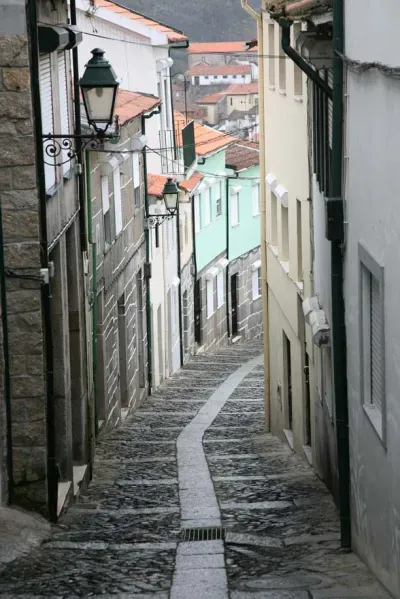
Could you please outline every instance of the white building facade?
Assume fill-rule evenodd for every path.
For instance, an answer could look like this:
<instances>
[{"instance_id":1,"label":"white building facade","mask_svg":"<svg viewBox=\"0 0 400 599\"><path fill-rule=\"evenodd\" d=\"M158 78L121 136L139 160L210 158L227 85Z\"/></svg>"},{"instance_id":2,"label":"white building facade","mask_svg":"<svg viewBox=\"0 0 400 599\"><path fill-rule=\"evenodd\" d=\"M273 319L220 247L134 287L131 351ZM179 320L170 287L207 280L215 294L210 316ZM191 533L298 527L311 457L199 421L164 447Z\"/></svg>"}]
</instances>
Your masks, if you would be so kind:
<instances>
[{"instance_id":1,"label":"white building facade","mask_svg":"<svg viewBox=\"0 0 400 599\"><path fill-rule=\"evenodd\" d=\"M312 447L314 443L314 411L312 391L313 363L313 348L309 327L306 327L302 307L303 299L311 295L311 258L310 215L307 133L307 87L305 77L292 61L275 57L282 56L280 40L281 32L278 24L268 18L266 11L263 15L264 21L264 46L271 57L266 61L265 78L266 159L267 211L267 271L269 319L271 428L272 432L286 439L291 447L306 459L312 462ZM292 33L292 44L297 29L302 26L296 23L296 28Z\"/></svg>"},{"instance_id":2,"label":"white building facade","mask_svg":"<svg viewBox=\"0 0 400 599\"><path fill-rule=\"evenodd\" d=\"M345 266L345 294L348 355L347 367L350 431L352 535L356 550L395 597L400 597L400 433L400 403L399 398L400 376L400 321L398 315L398 258L400 250L398 196L400 177L398 165L399 132L397 128L400 86L398 78L400 42L397 33L397 24L400 18L400 7L395 0L386 3L385 12L358 0L348 0L345 4L345 40L346 56L352 61L346 71L346 104L344 169L347 230ZM358 67L373 62L381 67L360 72ZM360 9L363 15L361 28L359 22Z\"/></svg>"}]
</instances>

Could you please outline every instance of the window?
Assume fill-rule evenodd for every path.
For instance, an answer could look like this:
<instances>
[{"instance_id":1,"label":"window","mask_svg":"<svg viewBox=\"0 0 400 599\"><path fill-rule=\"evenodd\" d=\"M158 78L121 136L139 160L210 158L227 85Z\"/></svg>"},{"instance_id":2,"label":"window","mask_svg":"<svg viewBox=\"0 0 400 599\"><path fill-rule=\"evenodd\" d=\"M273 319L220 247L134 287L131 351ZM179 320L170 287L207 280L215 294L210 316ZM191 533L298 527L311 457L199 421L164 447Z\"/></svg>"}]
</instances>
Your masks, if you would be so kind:
<instances>
[{"instance_id":1,"label":"window","mask_svg":"<svg viewBox=\"0 0 400 599\"><path fill-rule=\"evenodd\" d=\"M233 99L231 96L230 100L230 104L232 107L233 103Z\"/></svg>"},{"instance_id":2,"label":"window","mask_svg":"<svg viewBox=\"0 0 400 599\"><path fill-rule=\"evenodd\" d=\"M121 232L123 225L122 205L121 186L121 182L120 169L119 167L113 171L113 186L114 200L115 222L115 234L117 235Z\"/></svg>"},{"instance_id":3,"label":"window","mask_svg":"<svg viewBox=\"0 0 400 599\"><path fill-rule=\"evenodd\" d=\"M198 233L201 231L201 225L200 206L200 202L199 195L195 195L194 198L194 208L195 228L195 232Z\"/></svg>"},{"instance_id":4,"label":"window","mask_svg":"<svg viewBox=\"0 0 400 599\"><path fill-rule=\"evenodd\" d=\"M223 79L227 79L229 77L227 75L223 75Z\"/></svg>"},{"instance_id":5,"label":"window","mask_svg":"<svg viewBox=\"0 0 400 599\"><path fill-rule=\"evenodd\" d=\"M303 93L303 77L301 69L293 63L294 73L294 95L300 97ZM301 23L295 23L293 27L293 36L294 40L293 44L295 45L295 41L301 31Z\"/></svg>"},{"instance_id":6,"label":"window","mask_svg":"<svg viewBox=\"0 0 400 599\"><path fill-rule=\"evenodd\" d=\"M211 222L211 193L210 187L203 192L202 196L202 208L204 217L203 222L204 227L208 226Z\"/></svg>"},{"instance_id":7,"label":"window","mask_svg":"<svg viewBox=\"0 0 400 599\"><path fill-rule=\"evenodd\" d=\"M231 202L230 201L231 215L230 213L231 221L231 226L235 226L239 224L239 195L237 192L232 194L230 198Z\"/></svg>"},{"instance_id":8,"label":"window","mask_svg":"<svg viewBox=\"0 0 400 599\"><path fill-rule=\"evenodd\" d=\"M279 47L279 87L281 91L286 91L286 55L283 51L281 43L280 42ZM280 39L282 35L281 29L280 27ZM281 38L280 41L281 42Z\"/></svg>"},{"instance_id":9,"label":"window","mask_svg":"<svg viewBox=\"0 0 400 599\"><path fill-rule=\"evenodd\" d=\"M238 77L235 75L233 75L233 79L236 79Z\"/></svg>"},{"instance_id":10,"label":"window","mask_svg":"<svg viewBox=\"0 0 400 599\"><path fill-rule=\"evenodd\" d=\"M314 84L312 84L313 94L312 93L313 111L312 117L313 133L313 170L322 193L329 197L330 189L331 154L332 142L331 132L332 130L332 101ZM320 71L320 76L330 83L331 71L324 72Z\"/></svg>"},{"instance_id":11,"label":"window","mask_svg":"<svg viewBox=\"0 0 400 599\"><path fill-rule=\"evenodd\" d=\"M275 56L274 58L275 50L275 27L273 23L268 26L268 43L269 65L269 86L275 86Z\"/></svg>"},{"instance_id":12,"label":"window","mask_svg":"<svg viewBox=\"0 0 400 599\"><path fill-rule=\"evenodd\" d=\"M223 272L219 272L217 275L217 308L220 308L224 303L224 289Z\"/></svg>"},{"instance_id":13,"label":"window","mask_svg":"<svg viewBox=\"0 0 400 599\"><path fill-rule=\"evenodd\" d=\"M204 78L205 79L207 79L208 81L209 78L210 77L205 75Z\"/></svg>"},{"instance_id":14,"label":"window","mask_svg":"<svg viewBox=\"0 0 400 599\"><path fill-rule=\"evenodd\" d=\"M156 225L154 230L155 232L155 247L158 248L159 248L160 242L159 225Z\"/></svg>"},{"instance_id":15,"label":"window","mask_svg":"<svg viewBox=\"0 0 400 599\"><path fill-rule=\"evenodd\" d=\"M261 268L256 268L252 273L252 299L253 301L257 299L261 296Z\"/></svg>"},{"instance_id":16,"label":"window","mask_svg":"<svg viewBox=\"0 0 400 599\"><path fill-rule=\"evenodd\" d=\"M104 238L105 246L110 245L112 240L111 235L111 222L110 213L109 190L108 176L101 176L101 190L102 206L103 216Z\"/></svg>"},{"instance_id":17,"label":"window","mask_svg":"<svg viewBox=\"0 0 400 599\"><path fill-rule=\"evenodd\" d=\"M298 281L303 281L303 267L302 244L302 206L301 201L297 199L297 251L298 273Z\"/></svg>"},{"instance_id":18,"label":"window","mask_svg":"<svg viewBox=\"0 0 400 599\"><path fill-rule=\"evenodd\" d=\"M277 210L278 200L275 194L271 191L271 200L270 223L270 243L275 246L279 245L278 244L278 237L277 230L278 232L277 217Z\"/></svg>"},{"instance_id":19,"label":"window","mask_svg":"<svg viewBox=\"0 0 400 599\"><path fill-rule=\"evenodd\" d=\"M58 77L59 91L60 113L60 126L62 134L68 134L69 132L68 96L67 95L67 80L66 57L65 52L59 52L57 56L58 64ZM68 151L64 149L61 154L63 163L62 168L64 176L71 168L71 163L68 158Z\"/></svg>"},{"instance_id":20,"label":"window","mask_svg":"<svg viewBox=\"0 0 400 599\"><path fill-rule=\"evenodd\" d=\"M323 392L328 411L330 416L331 420L333 419L333 405L332 382L332 372L331 353L331 349L328 347L326 347L321 350L322 352L322 362L323 360L322 373L324 378L323 385Z\"/></svg>"},{"instance_id":21,"label":"window","mask_svg":"<svg viewBox=\"0 0 400 599\"><path fill-rule=\"evenodd\" d=\"M206 281L206 296L207 294L206 300L207 318L208 318L213 314L214 310L214 280L212 279Z\"/></svg>"},{"instance_id":22,"label":"window","mask_svg":"<svg viewBox=\"0 0 400 599\"><path fill-rule=\"evenodd\" d=\"M137 153L132 153L133 165L133 178L134 196L134 200L135 208L139 208L141 203L140 191L141 191L140 171L139 154Z\"/></svg>"},{"instance_id":23,"label":"window","mask_svg":"<svg viewBox=\"0 0 400 599\"><path fill-rule=\"evenodd\" d=\"M216 185L216 217L218 217L222 215L222 183L220 180Z\"/></svg>"},{"instance_id":24,"label":"window","mask_svg":"<svg viewBox=\"0 0 400 599\"><path fill-rule=\"evenodd\" d=\"M252 186L252 200L253 212L253 216L256 216L260 214L260 186L261 185L257 184Z\"/></svg>"},{"instance_id":25,"label":"window","mask_svg":"<svg viewBox=\"0 0 400 599\"><path fill-rule=\"evenodd\" d=\"M40 56L39 72L40 84L41 114L42 118L42 130L44 135L49 134L54 134L54 124L53 105L52 94L51 71L51 66L50 55ZM56 173L55 160L54 164L45 164L45 177L46 191L48 191L55 185L56 179ZM46 153L46 147L52 142L44 143L44 150ZM52 162L50 158L45 154L47 163Z\"/></svg>"},{"instance_id":26,"label":"window","mask_svg":"<svg viewBox=\"0 0 400 599\"><path fill-rule=\"evenodd\" d=\"M199 76L195 76L194 79L194 83L195 85L199 85L200 80Z\"/></svg>"},{"instance_id":27,"label":"window","mask_svg":"<svg viewBox=\"0 0 400 599\"><path fill-rule=\"evenodd\" d=\"M214 80L216 80L218 77L219 76L214 76Z\"/></svg>"},{"instance_id":28,"label":"window","mask_svg":"<svg viewBox=\"0 0 400 599\"><path fill-rule=\"evenodd\" d=\"M282 237L281 242L281 258L284 262L289 260L289 221L288 208L281 204L281 229L282 229L281 233Z\"/></svg>"},{"instance_id":29,"label":"window","mask_svg":"<svg viewBox=\"0 0 400 599\"><path fill-rule=\"evenodd\" d=\"M384 438L385 412L385 354L384 327L383 269L368 253L360 243L359 247L360 267L360 298L361 302L360 327L361 353L361 389L364 407L373 425L380 437Z\"/></svg>"}]
</instances>

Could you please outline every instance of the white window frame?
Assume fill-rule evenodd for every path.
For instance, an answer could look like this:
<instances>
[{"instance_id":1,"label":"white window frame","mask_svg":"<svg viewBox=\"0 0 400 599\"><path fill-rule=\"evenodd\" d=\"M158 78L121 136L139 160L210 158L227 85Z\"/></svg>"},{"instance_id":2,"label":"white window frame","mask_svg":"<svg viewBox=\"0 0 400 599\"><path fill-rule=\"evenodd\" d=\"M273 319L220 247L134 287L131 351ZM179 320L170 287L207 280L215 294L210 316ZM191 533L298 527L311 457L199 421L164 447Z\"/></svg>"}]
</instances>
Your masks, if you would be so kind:
<instances>
[{"instance_id":1,"label":"white window frame","mask_svg":"<svg viewBox=\"0 0 400 599\"><path fill-rule=\"evenodd\" d=\"M215 205L216 209L216 217L218 218L223 215L222 214L222 181L218 181L216 185Z\"/></svg>"},{"instance_id":2,"label":"white window frame","mask_svg":"<svg viewBox=\"0 0 400 599\"><path fill-rule=\"evenodd\" d=\"M122 231L123 227L122 201L121 184L121 175L120 168L119 166L112 172L113 182L114 205L115 221L115 234L116 236Z\"/></svg>"},{"instance_id":3,"label":"white window frame","mask_svg":"<svg viewBox=\"0 0 400 599\"><path fill-rule=\"evenodd\" d=\"M216 279L217 281L217 308L219 308L224 305L225 301L224 292L224 275L222 271L220 271L217 275Z\"/></svg>"},{"instance_id":4,"label":"white window frame","mask_svg":"<svg viewBox=\"0 0 400 599\"><path fill-rule=\"evenodd\" d=\"M51 72L52 71L51 58L50 54L40 55L39 66L39 81L41 104L42 130L44 135L49 134L54 134L54 115L53 90ZM45 165L44 164L46 192L48 192L55 187L56 181L56 162L54 157L54 164L47 164L53 161L45 152ZM52 144L51 139L49 142L45 142L44 147L45 151L47 146Z\"/></svg>"},{"instance_id":5,"label":"white window frame","mask_svg":"<svg viewBox=\"0 0 400 599\"><path fill-rule=\"evenodd\" d=\"M207 318L210 318L214 312L214 278L211 278L206 280L206 302Z\"/></svg>"},{"instance_id":6,"label":"white window frame","mask_svg":"<svg viewBox=\"0 0 400 599\"><path fill-rule=\"evenodd\" d=\"M239 203L239 192L235 192L231 194L230 199L230 222L231 226L237 226L240 224Z\"/></svg>"},{"instance_id":7,"label":"white window frame","mask_svg":"<svg viewBox=\"0 0 400 599\"><path fill-rule=\"evenodd\" d=\"M194 204L194 208L195 228L195 233L199 233L201 230L201 223L200 202L200 197L197 193L193 198Z\"/></svg>"},{"instance_id":8,"label":"white window frame","mask_svg":"<svg viewBox=\"0 0 400 599\"><path fill-rule=\"evenodd\" d=\"M140 193L141 181L140 170L139 153L132 153L132 162L133 180L134 198L134 202L135 208L140 208ZM139 202L137 200L139 196Z\"/></svg>"},{"instance_id":9,"label":"white window frame","mask_svg":"<svg viewBox=\"0 0 400 599\"><path fill-rule=\"evenodd\" d=\"M359 243L358 247L359 265L359 301L360 307L359 312L360 362L360 394L364 410L382 443L386 445L386 409L385 386L385 346L384 313L384 267L374 259L363 244ZM377 298L379 304L374 313L375 324L371 330L371 321L373 308L371 302L373 289L378 289L379 294ZM373 355L373 342L372 337L378 337L380 347L374 351L378 357L375 361ZM374 401L372 385L374 377L379 386L378 393Z\"/></svg>"},{"instance_id":10,"label":"white window frame","mask_svg":"<svg viewBox=\"0 0 400 599\"><path fill-rule=\"evenodd\" d=\"M208 186L203 192L201 198L202 196L202 212L204 217L203 222L204 227L210 226L212 218L211 207L211 190Z\"/></svg>"},{"instance_id":11,"label":"white window frame","mask_svg":"<svg viewBox=\"0 0 400 599\"><path fill-rule=\"evenodd\" d=\"M261 271L261 267L259 267L252 271L252 300L254 301L258 299L261 295L259 292L260 287Z\"/></svg>"},{"instance_id":12,"label":"white window frame","mask_svg":"<svg viewBox=\"0 0 400 599\"><path fill-rule=\"evenodd\" d=\"M253 216L259 216L260 214L260 185L259 183L252 185L252 212Z\"/></svg>"},{"instance_id":13,"label":"white window frame","mask_svg":"<svg viewBox=\"0 0 400 599\"><path fill-rule=\"evenodd\" d=\"M57 54L58 79L59 95L60 119L61 134L69 134L70 130L70 122L68 108L68 89L67 66L67 58L66 53L62 51ZM72 163L69 159L68 154L68 150L63 149L61 154L62 158L62 169L64 177L72 169Z\"/></svg>"},{"instance_id":14,"label":"white window frame","mask_svg":"<svg viewBox=\"0 0 400 599\"><path fill-rule=\"evenodd\" d=\"M103 223L103 227L104 247L110 246L111 241L111 233L110 210L109 187L109 181L107 175L101 175L101 197L102 201ZM109 231L107 232L107 226L109 227ZM110 239L107 239L109 234ZM107 220L108 225L106 223Z\"/></svg>"}]
</instances>

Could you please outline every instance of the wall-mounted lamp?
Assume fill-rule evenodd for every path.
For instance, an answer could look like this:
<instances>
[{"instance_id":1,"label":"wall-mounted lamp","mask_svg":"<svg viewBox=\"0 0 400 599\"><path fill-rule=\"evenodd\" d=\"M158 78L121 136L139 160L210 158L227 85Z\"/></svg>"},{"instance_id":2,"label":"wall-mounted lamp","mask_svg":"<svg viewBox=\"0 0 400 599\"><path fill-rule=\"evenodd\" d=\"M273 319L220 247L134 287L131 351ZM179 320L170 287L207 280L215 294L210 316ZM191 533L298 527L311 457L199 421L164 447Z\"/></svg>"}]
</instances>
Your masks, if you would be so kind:
<instances>
[{"instance_id":1,"label":"wall-mounted lamp","mask_svg":"<svg viewBox=\"0 0 400 599\"><path fill-rule=\"evenodd\" d=\"M165 220L169 220L178 214L178 205L179 189L177 184L172 178L168 178L164 188L163 199L166 210L164 213L152 215L148 215L145 221L145 226L148 228L154 228L162 224Z\"/></svg>"}]
</instances>

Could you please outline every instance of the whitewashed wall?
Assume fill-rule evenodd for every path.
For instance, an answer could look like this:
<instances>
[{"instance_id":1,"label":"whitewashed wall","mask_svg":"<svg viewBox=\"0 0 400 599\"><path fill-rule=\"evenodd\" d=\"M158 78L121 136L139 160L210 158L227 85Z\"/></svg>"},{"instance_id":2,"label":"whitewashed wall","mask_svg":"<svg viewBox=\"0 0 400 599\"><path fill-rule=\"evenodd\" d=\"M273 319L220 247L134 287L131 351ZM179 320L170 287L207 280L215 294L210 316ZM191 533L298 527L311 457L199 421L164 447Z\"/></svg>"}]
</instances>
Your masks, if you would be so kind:
<instances>
[{"instance_id":1,"label":"whitewashed wall","mask_svg":"<svg viewBox=\"0 0 400 599\"><path fill-rule=\"evenodd\" d=\"M399 262L400 248L400 216L399 205L400 171L398 163L400 142L399 117L400 80L385 76L376 70L360 74L347 70L346 156L348 156L345 194L348 225L346 243L345 284L346 317L348 352L348 383L350 418L353 541L356 549L371 568L396 597L400 597L400 402L399 398L400 376ZM385 354L385 389L386 415L383 420L387 427L386 440L380 438L363 406L363 396L360 384L360 372L362 365L359 318L360 306L358 244L363 244L375 261L383 267L384 284ZM387 0L384 12L376 9L376 5L358 0L347 0L345 4L346 42L346 53L351 59L400 66L400 41L397 30L400 17L400 6L396 0ZM360 28L360 12L363 24Z\"/></svg>"}]
</instances>

